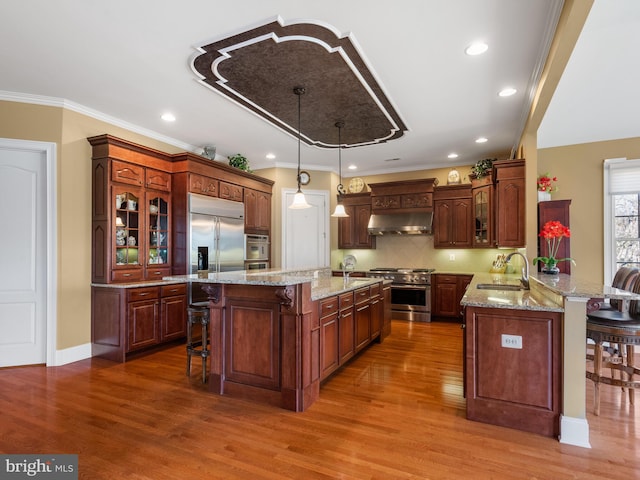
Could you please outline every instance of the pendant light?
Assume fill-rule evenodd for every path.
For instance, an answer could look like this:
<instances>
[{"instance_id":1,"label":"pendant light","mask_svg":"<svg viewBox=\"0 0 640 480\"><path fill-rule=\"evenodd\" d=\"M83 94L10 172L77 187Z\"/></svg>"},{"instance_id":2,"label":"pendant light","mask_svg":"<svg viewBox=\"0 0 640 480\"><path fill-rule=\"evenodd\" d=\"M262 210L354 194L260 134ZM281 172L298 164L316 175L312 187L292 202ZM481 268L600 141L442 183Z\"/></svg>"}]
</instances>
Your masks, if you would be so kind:
<instances>
[{"instance_id":1,"label":"pendant light","mask_svg":"<svg viewBox=\"0 0 640 480\"><path fill-rule=\"evenodd\" d=\"M344 192L344 186L342 185L341 166L341 130L344 126L344 122L339 121L334 124L338 129L338 140L339 162L339 183L337 187L338 195L338 201L334 213L330 216L334 217L343 218L349 217L345 210L344 206L340 201L340 197Z\"/></svg>"},{"instance_id":2,"label":"pendant light","mask_svg":"<svg viewBox=\"0 0 640 480\"><path fill-rule=\"evenodd\" d=\"M297 178L297 191L294 197L293 203L288 207L291 209L304 209L312 207L306 201L305 197L301 190L300 172L301 168L300 162L301 152L300 141L301 143L301 126L300 128L301 120L301 95L305 94L306 91L304 87L295 87L293 90L298 97L298 155Z\"/></svg>"}]
</instances>

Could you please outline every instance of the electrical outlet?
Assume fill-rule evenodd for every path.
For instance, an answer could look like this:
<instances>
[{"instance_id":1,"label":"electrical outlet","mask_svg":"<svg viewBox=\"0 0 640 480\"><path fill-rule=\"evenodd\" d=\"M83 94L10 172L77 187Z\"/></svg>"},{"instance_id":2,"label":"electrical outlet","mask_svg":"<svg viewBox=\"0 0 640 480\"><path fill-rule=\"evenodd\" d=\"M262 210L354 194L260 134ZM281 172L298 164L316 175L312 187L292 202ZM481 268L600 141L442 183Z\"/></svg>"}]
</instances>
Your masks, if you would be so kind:
<instances>
[{"instance_id":1,"label":"electrical outlet","mask_svg":"<svg viewBox=\"0 0 640 480\"><path fill-rule=\"evenodd\" d=\"M449 257L449 261L455 261L455 254L450 254Z\"/></svg>"},{"instance_id":2,"label":"electrical outlet","mask_svg":"<svg viewBox=\"0 0 640 480\"><path fill-rule=\"evenodd\" d=\"M505 348L519 349L523 349L522 340L522 336L515 335L501 334L501 346Z\"/></svg>"}]
</instances>

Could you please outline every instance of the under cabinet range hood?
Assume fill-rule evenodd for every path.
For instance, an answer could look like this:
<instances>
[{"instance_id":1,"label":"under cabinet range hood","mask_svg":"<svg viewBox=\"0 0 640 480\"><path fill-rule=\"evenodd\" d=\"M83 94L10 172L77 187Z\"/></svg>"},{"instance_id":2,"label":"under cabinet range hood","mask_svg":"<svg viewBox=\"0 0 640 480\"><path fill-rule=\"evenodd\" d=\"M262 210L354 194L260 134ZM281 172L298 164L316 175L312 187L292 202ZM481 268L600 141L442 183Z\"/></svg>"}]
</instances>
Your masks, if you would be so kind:
<instances>
[{"instance_id":1,"label":"under cabinet range hood","mask_svg":"<svg viewBox=\"0 0 640 480\"><path fill-rule=\"evenodd\" d=\"M368 233L371 235L387 235L432 234L432 228L433 212L415 212L413 213L377 214L371 215L368 225Z\"/></svg>"}]
</instances>

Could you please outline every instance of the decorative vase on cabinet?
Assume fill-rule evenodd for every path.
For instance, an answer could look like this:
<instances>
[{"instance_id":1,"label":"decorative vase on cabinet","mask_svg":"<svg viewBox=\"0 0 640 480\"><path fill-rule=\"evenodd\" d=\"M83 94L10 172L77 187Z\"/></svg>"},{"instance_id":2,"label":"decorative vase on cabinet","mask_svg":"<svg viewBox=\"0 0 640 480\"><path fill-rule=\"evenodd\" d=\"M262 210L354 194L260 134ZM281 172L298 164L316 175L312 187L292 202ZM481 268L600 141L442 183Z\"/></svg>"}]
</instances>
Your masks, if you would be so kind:
<instances>
[{"instance_id":1,"label":"decorative vase on cabinet","mask_svg":"<svg viewBox=\"0 0 640 480\"><path fill-rule=\"evenodd\" d=\"M550 192L542 191L538 191L538 202L549 201L551 200L551 194Z\"/></svg>"}]
</instances>

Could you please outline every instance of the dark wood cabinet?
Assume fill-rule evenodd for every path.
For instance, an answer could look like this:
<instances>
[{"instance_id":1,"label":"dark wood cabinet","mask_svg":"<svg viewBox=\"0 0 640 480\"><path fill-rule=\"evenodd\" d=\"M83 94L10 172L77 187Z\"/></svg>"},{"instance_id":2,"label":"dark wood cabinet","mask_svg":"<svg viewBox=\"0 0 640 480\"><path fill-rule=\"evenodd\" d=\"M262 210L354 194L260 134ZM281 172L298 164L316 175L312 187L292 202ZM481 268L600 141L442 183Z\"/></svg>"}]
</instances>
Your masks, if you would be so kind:
<instances>
[{"instance_id":1,"label":"dark wood cabinet","mask_svg":"<svg viewBox=\"0 0 640 480\"><path fill-rule=\"evenodd\" d=\"M394 213L404 213L414 211L431 211L433 207L433 196L434 186L437 185L437 179L433 178L368 184L371 189L371 204L373 213L389 214Z\"/></svg>"},{"instance_id":2,"label":"dark wood cabinet","mask_svg":"<svg viewBox=\"0 0 640 480\"><path fill-rule=\"evenodd\" d=\"M538 202L538 232L542 229L545 223L549 221L558 221L567 227L570 227L570 208L571 200L555 200L551 201ZM565 237L561 242L558 250L556 258L570 258L570 238ZM548 245L545 239L538 237L538 256L549 256ZM571 274L571 261L565 261L557 264L558 267L561 273ZM543 265L540 261L538 269L541 269Z\"/></svg>"},{"instance_id":3,"label":"dark wood cabinet","mask_svg":"<svg viewBox=\"0 0 640 480\"><path fill-rule=\"evenodd\" d=\"M349 217L342 218L338 218L338 248L343 249L371 249L375 248L375 236L369 235L367 229L371 213L371 198L369 193L363 193L359 194L340 195L339 200L343 205Z\"/></svg>"},{"instance_id":4,"label":"dark wood cabinet","mask_svg":"<svg viewBox=\"0 0 640 480\"><path fill-rule=\"evenodd\" d=\"M341 365L355 355L355 340L354 336L355 332L354 315L354 297L353 292L348 292L343 294L339 295L339 329L338 333L339 337L339 363Z\"/></svg>"},{"instance_id":5,"label":"dark wood cabinet","mask_svg":"<svg viewBox=\"0 0 640 480\"><path fill-rule=\"evenodd\" d=\"M269 234L271 227L271 194L246 188L244 190L245 218L245 233L258 234Z\"/></svg>"},{"instance_id":6,"label":"dark wood cabinet","mask_svg":"<svg viewBox=\"0 0 640 480\"><path fill-rule=\"evenodd\" d=\"M552 437L558 436L561 399L561 379L562 365L561 342L561 324L562 314L557 312L468 307L465 312L466 378L467 419L518 429Z\"/></svg>"},{"instance_id":7,"label":"dark wood cabinet","mask_svg":"<svg viewBox=\"0 0 640 480\"><path fill-rule=\"evenodd\" d=\"M434 193L434 248L470 248L472 244L472 234L474 230L472 226L472 199L471 184L461 185L438 187Z\"/></svg>"},{"instance_id":8,"label":"dark wood cabinet","mask_svg":"<svg viewBox=\"0 0 640 480\"><path fill-rule=\"evenodd\" d=\"M320 326L321 330L320 334L321 344L320 349L321 353L320 358L320 367L322 379L329 375L338 368L340 363L339 346L339 300L337 296L319 301Z\"/></svg>"},{"instance_id":9,"label":"dark wood cabinet","mask_svg":"<svg viewBox=\"0 0 640 480\"><path fill-rule=\"evenodd\" d=\"M219 184L219 197L223 199L227 199L232 201L243 202L243 187L238 185L220 181Z\"/></svg>"},{"instance_id":10,"label":"dark wood cabinet","mask_svg":"<svg viewBox=\"0 0 640 480\"><path fill-rule=\"evenodd\" d=\"M186 334L186 284L170 284L161 286L147 286L128 288L113 286L92 286L92 355L124 363L128 354L183 338Z\"/></svg>"},{"instance_id":11,"label":"dark wood cabinet","mask_svg":"<svg viewBox=\"0 0 640 480\"><path fill-rule=\"evenodd\" d=\"M472 202L473 224L473 235L472 240L474 248L491 247L495 247L494 207L495 209L494 194L494 187L491 176L487 176L479 179L472 179Z\"/></svg>"},{"instance_id":12,"label":"dark wood cabinet","mask_svg":"<svg viewBox=\"0 0 640 480\"><path fill-rule=\"evenodd\" d=\"M391 284L383 284L382 288L383 308L383 316L380 339L383 340L391 333Z\"/></svg>"},{"instance_id":13,"label":"dark wood cabinet","mask_svg":"<svg viewBox=\"0 0 640 480\"><path fill-rule=\"evenodd\" d=\"M371 340L378 338L380 336L383 322L384 310L383 299L381 295L381 284L370 285L370 294L371 328Z\"/></svg>"},{"instance_id":14,"label":"dark wood cabinet","mask_svg":"<svg viewBox=\"0 0 640 480\"><path fill-rule=\"evenodd\" d=\"M460 303L468 286L472 279L472 275L454 274L431 274L432 286L432 320L444 319L447 320L462 320L461 307Z\"/></svg>"},{"instance_id":15,"label":"dark wood cabinet","mask_svg":"<svg viewBox=\"0 0 640 480\"><path fill-rule=\"evenodd\" d=\"M520 248L525 246L525 164L524 160L504 160L494 162L493 166L496 184L495 190L496 198L496 247Z\"/></svg>"},{"instance_id":16,"label":"dark wood cabinet","mask_svg":"<svg viewBox=\"0 0 640 480\"><path fill-rule=\"evenodd\" d=\"M188 191L191 193L195 193L215 197L219 197L219 181L216 179L202 175L191 173L188 176L189 180L189 184Z\"/></svg>"},{"instance_id":17,"label":"dark wood cabinet","mask_svg":"<svg viewBox=\"0 0 640 480\"><path fill-rule=\"evenodd\" d=\"M370 293L369 287L365 287L357 290L354 293L354 298L355 304L354 308L355 322L355 348L356 352L360 351L363 348L371 341L371 316Z\"/></svg>"}]
</instances>

